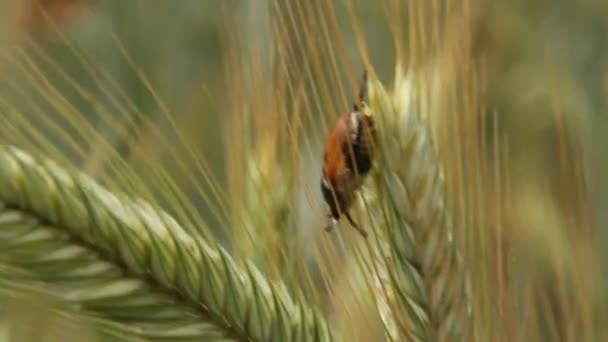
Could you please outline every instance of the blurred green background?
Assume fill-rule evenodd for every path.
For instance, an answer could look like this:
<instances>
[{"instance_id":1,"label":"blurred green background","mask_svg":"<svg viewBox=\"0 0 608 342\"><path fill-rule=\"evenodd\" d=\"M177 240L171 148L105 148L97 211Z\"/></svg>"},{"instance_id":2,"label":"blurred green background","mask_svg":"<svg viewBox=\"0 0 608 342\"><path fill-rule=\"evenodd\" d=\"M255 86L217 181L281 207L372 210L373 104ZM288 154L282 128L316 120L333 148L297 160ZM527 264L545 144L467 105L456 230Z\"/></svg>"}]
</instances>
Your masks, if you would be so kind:
<instances>
[{"instance_id":1,"label":"blurred green background","mask_svg":"<svg viewBox=\"0 0 608 342\"><path fill-rule=\"evenodd\" d=\"M340 276L330 277L332 266L347 264L349 248L320 236L324 206L317 188L324 138L335 115L349 108L364 65L370 64L382 82L391 84L398 60L429 78L429 117L445 169L449 202L459 241L470 269L476 321L475 340L602 340L606 316L607 262L608 189L603 177L607 173L608 93L608 3L604 1L441 1L261 1L76 0L4 1L0 2L0 63L0 141L43 153L79 168L108 187L135 194L163 206L192 231L217 239L236 256L250 258L273 278L280 278L314 298L324 310L342 318L350 311L331 301L330 287L340 285ZM359 340L371 340L381 332L360 333ZM13 311L3 310L0 315L10 325Z\"/></svg>"}]
</instances>

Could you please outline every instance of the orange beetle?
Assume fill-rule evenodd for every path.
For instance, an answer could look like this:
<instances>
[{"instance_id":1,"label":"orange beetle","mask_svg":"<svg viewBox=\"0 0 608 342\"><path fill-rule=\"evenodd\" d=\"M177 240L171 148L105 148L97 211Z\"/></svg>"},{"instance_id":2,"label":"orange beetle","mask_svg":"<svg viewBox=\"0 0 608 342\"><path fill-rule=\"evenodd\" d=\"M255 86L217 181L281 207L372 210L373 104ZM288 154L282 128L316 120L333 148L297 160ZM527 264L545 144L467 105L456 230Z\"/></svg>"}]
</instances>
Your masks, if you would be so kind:
<instances>
[{"instance_id":1,"label":"orange beetle","mask_svg":"<svg viewBox=\"0 0 608 342\"><path fill-rule=\"evenodd\" d=\"M350 224L366 238L367 234L352 218L349 211L355 197L355 191L360 188L373 165L373 150L376 140L376 134L374 121L364 100L367 87L367 72L364 72L363 81L358 96L357 103L353 105L353 110L340 116L329 135L324 156L324 164L322 172L321 187L322 194L330 209L328 216L333 222L325 228L328 232L343 214Z\"/></svg>"}]
</instances>

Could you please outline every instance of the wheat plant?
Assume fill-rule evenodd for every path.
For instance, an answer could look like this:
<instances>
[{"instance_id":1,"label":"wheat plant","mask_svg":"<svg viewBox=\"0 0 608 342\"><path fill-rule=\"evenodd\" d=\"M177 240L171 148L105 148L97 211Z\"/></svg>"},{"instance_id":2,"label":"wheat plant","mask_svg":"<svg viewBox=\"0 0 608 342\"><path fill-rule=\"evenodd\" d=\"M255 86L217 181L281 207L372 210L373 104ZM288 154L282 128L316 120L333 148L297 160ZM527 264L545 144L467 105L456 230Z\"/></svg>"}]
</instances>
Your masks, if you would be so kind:
<instances>
[{"instance_id":1,"label":"wheat plant","mask_svg":"<svg viewBox=\"0 0 608 342\"><path fill-rule=\"evenodd\" d=\"M605 259L604 209L603 154L608 66L605 61L606 5L600 2L451 1L275 0L248 1L48 0L0 2L0 341L601 341L606 338ZM359 193L352 213L370 234L366 240L344 223L328 233L324 229L327 212L319 187L325 139L337 116L351 109L364 68L370 72L366 101L378 127L375 167Z\"/></svg>"}]
</instances>

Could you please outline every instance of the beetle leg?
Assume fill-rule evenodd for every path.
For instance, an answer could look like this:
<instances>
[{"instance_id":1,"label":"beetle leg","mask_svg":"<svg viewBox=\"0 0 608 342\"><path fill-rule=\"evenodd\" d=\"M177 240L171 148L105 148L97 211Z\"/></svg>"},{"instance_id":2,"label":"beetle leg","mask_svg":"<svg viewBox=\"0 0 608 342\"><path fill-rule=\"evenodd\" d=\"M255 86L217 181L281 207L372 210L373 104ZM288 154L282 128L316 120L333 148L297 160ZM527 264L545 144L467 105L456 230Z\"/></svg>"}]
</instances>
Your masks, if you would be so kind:
<instances>
[{"instance_id":1,"label":"beetle leg","mask_svg":"<svg viewBox=\"0 0 608 342\"><path fill-rule=\"evenodd\" d=\"M333 228L336 222L335 218L330 214L328 214L327 217L328 219L329 217L330 221L325 228L325 231L330 232Z\"/></svg>"},{"instance_id":2,"label":"beetle leg","mask_svg":"<svg viewBox=\"0 0 608 342\"><path fill-rule=\"evenodd\" d=\"M350 215L350 214L348 211L344 213L344 214L351 225L354 228L365 238L367 238L368 233L357 224L354 221Z\"/></svg>"}]
</instances>

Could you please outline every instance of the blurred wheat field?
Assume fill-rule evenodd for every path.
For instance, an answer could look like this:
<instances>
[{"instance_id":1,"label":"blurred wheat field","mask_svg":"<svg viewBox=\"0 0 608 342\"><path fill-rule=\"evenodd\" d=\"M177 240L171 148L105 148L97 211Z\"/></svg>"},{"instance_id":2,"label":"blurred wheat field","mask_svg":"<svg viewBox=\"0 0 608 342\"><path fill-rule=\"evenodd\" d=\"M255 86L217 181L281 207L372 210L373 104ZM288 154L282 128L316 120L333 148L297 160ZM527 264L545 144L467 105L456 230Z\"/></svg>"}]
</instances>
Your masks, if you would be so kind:
<instances>
[{"instance_id":1,"label":"blurred wheat field","mask_svg":"<svg viewBox=\"0 0 608 342\"><path fill-rule=\"evenodd\" d=\"M393 341L602 341L607 338L606 253L607 189L603 181L608 162L603 149L608 122L603 114L608 108L608 5L601 1L400 1L396 0L190 1L0 0L0 341L230 340ZM359 198L355 215L372 234L366 240L344 223L329 233L324 231L326 209L319 188L324 141L336 117L351 108L364 68L370 69L369 104L379 124L381 155Z\"/></svg>"}]
</instances>

